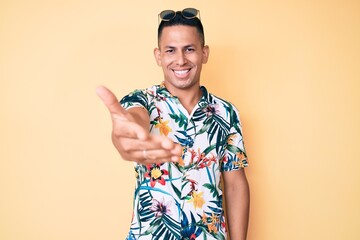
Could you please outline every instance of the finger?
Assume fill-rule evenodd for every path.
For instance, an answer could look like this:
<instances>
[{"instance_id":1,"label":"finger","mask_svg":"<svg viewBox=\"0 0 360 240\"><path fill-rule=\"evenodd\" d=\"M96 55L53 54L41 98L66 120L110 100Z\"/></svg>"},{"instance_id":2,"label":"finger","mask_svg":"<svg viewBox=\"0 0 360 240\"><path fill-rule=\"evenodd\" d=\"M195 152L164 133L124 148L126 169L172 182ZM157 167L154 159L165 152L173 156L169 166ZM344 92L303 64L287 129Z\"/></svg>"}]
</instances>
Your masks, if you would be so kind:
<instances>
[{"instance_id":1,"label":"finger","mask_svg":"<svg viewBox=\"0 0 360 240\"><path fill-rule=\"evenodd\" d=\"M169 162L175 162L170 160L172 159L166 158L162 159L150 160L147 159L139 162L138 163L146 165L151 164L159 164Z\"/></svg>"},{"instance_id":2,"label":"finger","mask_svg":"<svg viewBox=\"0 0 360 240\"><path fill-rule=\"evenodd\" d=\"M173 161L173 154L167 150L160 149L156 149L154 150L150 150L134 151L134 153L132 154L136 155L138 159L148 160L149 161L160 161L158 160L164 159L168 162ZM178 158L176 159L177 161L180 156L175 156Z\"/></svg>"},{"instance_id":3,"label":"finger","mask_svg":"<svg viewBox=\"0 0 360 240\"><path fill-rule=\"evenodd\" d=\"M96 92L97 94L103 102L110 112L110 113L115 116L112 118L121 119L123 118L126 119L126 110L120 105L118 100L116 97L110 90L103 86L100 86L96 88Z\"/></svg>"},{"instance_id":4,"label":"finger","mask_svg":"<svg viewBox=\"0 0 360 240\"><path fill-rule=\"evenodd\" d=\"M171 162L175 163L179 161L174 161L170 158L158 158L153 160L151 159L144 159L137 161L137 163L146 165L151 164L159 164L168 162L169 163L173 163Z\"/></svg>"},{"instance_id":5,"label":"finger","mask_svg":"<svg viewBox=\"0 0 360 240\"><path fill-rule=\"evenodd\" d=\"M175 144L174 148L171 149L171 154L174 156L181 156L183 153L183 147L179 144Z\"/></svg>"},{"instance_id":6,"label":"finger","mask_svg":"<svg viewBox=\"0 0 360 240\"><path fill-rule=\"evenodd\" d=\"M141 151L136 151L132 152L132 155L135 156L139 163L140 162L154 162L152 163L159 162L179 162L181 158L181 155L175 155L171 153L171 152L167 150L161 149L147 150L145 149Z\"/></svg>"},{"instance_id":7,"label":"finger","mask_svg":"<svg viewBox=\"0 0 360 240\"><path fill-rule=\"evenodd\" d=\"M171 139L167 138L163 140L162 139L161 144L164 149L166 149L170 150L170 152L174 155L179 156L181 155L183 150L180 144L174 143Z\"/></svg>"},{"instance_id":8,"label":"finger","mask_svg":"<svg viewBox=\"0 0 360 240\"><path fill-rule=\"evenodd\" d=\"M113 133L114 140L122 138L121 140L123 145L125 145L131 148L127 149L129 150L135 150L130 147L135 147L137 148L135 149L140 149L139 148L134 141L136 141L138 145L140 141L142 144L149 136L149 132L144 129L143 127L136 123L131 121L124 120L120 120L115 118L114 120L113 118L113 130L112 135ZM140 148L143 149L145 148Z\"/></svg>"},{"instance_id":9,"label":"finger","mask_svg":"<svg viewBox=\"0 0 360 240\"><path fill-rule=\"evenodd\" d=\"M140 150L142 151L137 150L137 151L128 152L128 153L121 155L124 160L136 162L142 164L169 162L174 162L174 156L170 155L168 151L160 150L154 150L148 151ZM179 158L179 157L175 158L178 162Z\"/></svg>"},{"instance_id":10,"label":"finger","mask_svg":"<svg viewBox=\"0 0 360 240\"><path fill-rule=\"evenodd\" d=\"M169 140L168 138L159 136L150 136L147 141L143 141L136 138L121 138L121 144L116 145L119 142L113 141L123 159L131 161L139 162L149 161L156 162L160 161L161 162L171 162L169 161L175 162L179 161L182 154L182 147L178 144L172 142L174 148L168 149L163 148L162 144L161 144L163 140Z\"/></svg>"},{"instance_id":11,"label":"finger","mask_svg":"<svg viewBox=\"0 0 360 240\"><path fill-rule=\"evenodd\" d=\"M119 104L118 100L114 94L110 90L103 86L96 87L96 92L110 112L113 121L114 135L117 136L122 136L136 138L145 139L148 137L149 133L142 128L142 127L135 123L127 120L131 120L131 117L129 117L127 111Z\"/></svg>"},{"instance_id":12,"label":"finger","mask_svg":"<svg viewBox=\"0 0 360 240\"><path fill-rule=\"evenodd\" d=\"M125 125L125 127L123 126L119 127L118 131L122 133L118 133L120 137L125 137L121 140L123 147L124 151L130 152L133 151L151 150L161 149L167 151L173 155L180 155L182 151L182 149L180 145L176 143L175 143L170 139L166 137L162 136L154 135L149 135L147 139L145 140L138 139L134 137L130 138L126 138L124 135L130 134L132 133L128 132L130 128ZM131 123L128 124L131 125Z\"/></svg>"}]
</instances>

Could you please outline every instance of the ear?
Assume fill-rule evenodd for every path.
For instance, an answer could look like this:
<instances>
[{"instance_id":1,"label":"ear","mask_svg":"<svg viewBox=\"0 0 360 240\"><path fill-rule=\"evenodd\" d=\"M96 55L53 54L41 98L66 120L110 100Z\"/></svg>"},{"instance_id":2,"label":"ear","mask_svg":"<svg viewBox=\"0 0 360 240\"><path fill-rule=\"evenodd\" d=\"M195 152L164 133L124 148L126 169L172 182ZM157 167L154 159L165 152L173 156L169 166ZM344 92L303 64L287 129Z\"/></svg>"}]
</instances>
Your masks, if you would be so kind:
<instances>
[{"instance_id":1,"label":"ear","mask_svg":"<svg viewBox=\"0 0 360 240\"><path fill-rule=\"evenodd\" d=\"M203 56L203 60L202 63L205 64L208 62L208 61L210 50L208 45L205 45L202 49Z\"/></svg>"},{"instance_id":2,"label":"ear","mask_svg":"<svg viewBox=\"0 0 360 240\"><path fill-rule=\"evenodd\" d=\"M159 48L155 48L154 51L154 56L158 66L161 66L161 53Z\"/></svg>"}]
</instances>

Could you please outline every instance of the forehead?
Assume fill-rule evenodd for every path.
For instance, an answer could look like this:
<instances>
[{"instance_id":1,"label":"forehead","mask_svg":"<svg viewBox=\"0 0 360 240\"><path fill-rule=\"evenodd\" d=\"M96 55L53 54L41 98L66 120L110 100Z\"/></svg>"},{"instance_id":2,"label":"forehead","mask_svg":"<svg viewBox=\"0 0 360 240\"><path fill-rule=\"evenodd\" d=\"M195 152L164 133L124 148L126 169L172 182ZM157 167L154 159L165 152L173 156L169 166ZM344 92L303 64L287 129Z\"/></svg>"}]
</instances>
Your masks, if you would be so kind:
<instances>
[{"instance_id":1,"label":"forehead","mask_svg":"<svg viewBox=\"0 0 360 240\"><path fill-rule=\"evenodd\" d=\"M197 30L196 27L180 25L176 25L174 26L168 26L163 28L160 39L159 38L159 43L161 46L168 45L181 44L190 45L194 45L201 44L201 40L200 35Z\"/></svg>"}]
</instances>

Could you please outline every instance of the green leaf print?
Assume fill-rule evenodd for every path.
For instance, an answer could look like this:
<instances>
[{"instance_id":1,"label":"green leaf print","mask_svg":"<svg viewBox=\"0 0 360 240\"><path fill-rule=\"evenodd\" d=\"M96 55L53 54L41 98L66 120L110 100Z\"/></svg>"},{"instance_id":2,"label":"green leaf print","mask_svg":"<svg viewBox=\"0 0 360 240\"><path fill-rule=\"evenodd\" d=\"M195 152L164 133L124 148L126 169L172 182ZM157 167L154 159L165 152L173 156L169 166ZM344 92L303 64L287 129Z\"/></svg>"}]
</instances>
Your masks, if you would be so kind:
<instances>
[{"instance_id":1,"label":"green leaf print","mask_svg":"<svg viewBox=\"0 0 360 240\"><path fill-rule=\"evenodd\" d=\"M152 239L156 240L159 239L166 239L171 240L179 239L182 237L180 236L181 228L180 223L176 221L166 214L165 214L160 217L155 219L150 223L150 227L148 229L143 235L152 235ZM164 236L167 236L167 238L164 238Z\"/></svg>"},{"instance_id":2,"label":"green leaf print","mask_svg":"<svg viewBox=\"0 0 360 240\"><path fill-rule=\"evenodd\" d=\"M138 211L138 216L139 222L147 222L154 218L154 212L151 211L150 208L152 205L152 197L149 192L150 191L146 191L140 194L139 193L140 205Z\"/></svg>"},{"instance_id":3,"label":"green leaf print","mask_svg":"<svg viewBox=\"0 0 360 240\"><path fill-rule=\"evenodd\" d=\"M216 186L208 183L207 183L202 186L208 189L209 189L213 196L214 197L219 196L219 194L217 190Z\"/></svg>"},{"instance_id":4,"label":"green leaf print","mask_svg":"<svg viewBox=\"0 0 360 240\"><path fill-rule=\"evenodd\" d=\"M174 119L177 124L178 122L178 125L181 129L184 125L184 128L185 130L188 122L188 120L184 114L180 112L181 113L177 115L177 114L170 113L169 116L173 119Z\"/></svg>"}]
</instances>

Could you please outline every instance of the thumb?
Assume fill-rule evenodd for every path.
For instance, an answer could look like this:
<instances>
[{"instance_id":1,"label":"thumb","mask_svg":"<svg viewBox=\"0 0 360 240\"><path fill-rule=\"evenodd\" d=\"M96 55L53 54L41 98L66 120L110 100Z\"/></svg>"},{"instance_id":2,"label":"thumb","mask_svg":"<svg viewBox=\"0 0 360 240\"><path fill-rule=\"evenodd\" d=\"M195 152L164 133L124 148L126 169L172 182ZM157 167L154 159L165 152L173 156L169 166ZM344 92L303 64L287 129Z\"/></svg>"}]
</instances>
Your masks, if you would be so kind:
<instances>
[{"instance_id":1,"label":"thumb","mask_svg":"<svg viewBox=\"0 0 360 240\"><path fill-rule=\"evenodd\" d=\"M110 112L113 123L113 130L117 132L121 132L122 136L127 136L133 138L138 138L144 140L148 138L149 134L142 126L133 121L133 119L124 108L120 105L118 100L114 94L110 90L103 86L100 86L95 89L97 94L103 102ZM119 119L121 121L115 121Z\"/></svg>"},{"instance_id":2,"label":"thumb","mask_svg":"<svg viewBox=\"0 0 360 240\"><path fill-rule=\"evenodd\" d=\"M124 116L126 116L126 110L120 105L118 100L114 94L107 88L103 86L99 86L96 88L96 92L105 105L106 106L113 117L117 118L121 118L128 119Z\"/></svg>"}]
</instances>

